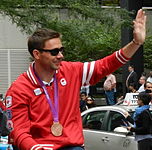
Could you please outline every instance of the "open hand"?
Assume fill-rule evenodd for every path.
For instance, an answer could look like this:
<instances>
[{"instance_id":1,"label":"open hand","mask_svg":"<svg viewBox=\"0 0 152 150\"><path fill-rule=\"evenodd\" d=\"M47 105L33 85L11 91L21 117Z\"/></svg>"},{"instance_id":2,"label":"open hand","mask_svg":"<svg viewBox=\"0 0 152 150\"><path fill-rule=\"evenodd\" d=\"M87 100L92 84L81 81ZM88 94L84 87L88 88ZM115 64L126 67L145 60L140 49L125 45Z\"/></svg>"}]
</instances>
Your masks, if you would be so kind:
<instances>
[{"instance_id":1,"label":"open hand","mask_svg":"<svg viewBox=\"0 0 152 150\"><path fill-rule=\"evenodd\" d=\"M146 18L145 13L141 8L140 10L138 10L136 18L133 22L134 24L134 28L133 35L135 43L139 43L137 44L142 45L144 43L146 35L146 20L147 16Z\"/></svg>"}]
</instances>

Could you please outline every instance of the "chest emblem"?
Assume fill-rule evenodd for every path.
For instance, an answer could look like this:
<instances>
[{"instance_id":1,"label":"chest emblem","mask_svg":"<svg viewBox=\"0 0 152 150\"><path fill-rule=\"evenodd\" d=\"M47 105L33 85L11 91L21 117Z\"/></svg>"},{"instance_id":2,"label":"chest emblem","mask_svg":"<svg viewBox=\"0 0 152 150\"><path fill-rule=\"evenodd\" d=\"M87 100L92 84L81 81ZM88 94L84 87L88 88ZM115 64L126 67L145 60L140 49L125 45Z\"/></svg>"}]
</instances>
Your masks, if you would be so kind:
<instances>
[{"instance_id":1,"label":"chest emblem","mask_svg":"<svg viewBox=\"0 0 152 150\"><path fill-rule=\"evenodd\" d=\"M7 127L9 130L10 131L14 130L13 129L13 122L10 120L8 120L7 123Z\"/></svg>"},{"instance_id":2,"label":"chest emblem","mask_svg":"<svg viewBox=\"0 0 152 150\"><path fill-rule=\"evenodd\" d=\"M67 80L66 82L65 78L62 78L60 81L61 85L64 86L67 84Z\"/></svg>"},{"instance_id":3,"label":"chest emblem","mask_svg":"<svg viewBox=\"0 0 152 150\"><path fill-rule=\"evenodd\" d=\"M40 88L38 88L34 90L35 95L39 95L43 93L42 92Z\"/></svg>"},{"instance_id":4,"label":"chest emblem","mask_svg":"<svg viewBox=\"0 0 152 150\"><path fill-rule=\"evenodd\" d=\"M8 119L11 120L12 118L12 113L10 109L8 109L7 111L6 109L6 114Z\"/></svg>"},{"instance_id":5,"label":"chest emblem","mask_svg":"<svg viewBox=\"0 0 152 150\"><path fill-rule=\"evenodd\" d=\"M6 99L6 107L8 108L12 106L12 96L7 96Z\"/></svg>"}]
</instances>

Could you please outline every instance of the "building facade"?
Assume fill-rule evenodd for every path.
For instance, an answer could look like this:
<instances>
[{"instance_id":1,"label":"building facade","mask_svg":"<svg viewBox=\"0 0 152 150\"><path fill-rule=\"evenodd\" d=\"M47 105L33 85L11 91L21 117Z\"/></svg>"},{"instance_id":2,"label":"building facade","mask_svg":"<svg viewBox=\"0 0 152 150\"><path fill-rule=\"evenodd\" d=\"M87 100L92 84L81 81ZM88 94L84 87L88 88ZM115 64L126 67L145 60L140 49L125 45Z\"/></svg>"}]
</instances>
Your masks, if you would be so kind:
<instances>
[{"instance_id":1,"label":"building facade","mask_svg":"<svg viewBox=\"0 0 152 150\"><path fill-rule=\"evenodd\" d=\"M27 35L24 35L15 24L12 24L9 18L4 16L0 15L0 94L1 92L4 96L6 91L11 84L17 77L20 73L25 72L28 67L30 61L30 57L27 50Z\"/></svg>"}]
</instances>

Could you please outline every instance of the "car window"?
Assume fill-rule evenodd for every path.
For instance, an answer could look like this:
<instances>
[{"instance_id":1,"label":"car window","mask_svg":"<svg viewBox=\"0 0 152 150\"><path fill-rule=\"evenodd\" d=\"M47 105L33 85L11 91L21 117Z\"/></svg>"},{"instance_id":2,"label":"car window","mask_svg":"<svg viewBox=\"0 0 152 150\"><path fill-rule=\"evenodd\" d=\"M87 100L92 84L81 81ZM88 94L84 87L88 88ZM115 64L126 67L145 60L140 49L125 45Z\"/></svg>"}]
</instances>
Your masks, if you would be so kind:
<instances>
[{"instance_id":1,"label":"car window","mask_svg":"<svg viewBox=\"0 0 152 150\"><path fill-rule=\"evenodd\" d=\"M128 123L125 118L121 113L113 111L110 111L108 123L107 122L108 127L108 131L115 131L113 130L117 127L125 126L129 124Z\"/></svg>"},{"instance_id":2,"label":"car window","mask_svg":"<svg viewBox=\"0 0 152 150\"><path fill-rule=\"evenodd\" d=\"M103 128L103 122L105 115L106 111L94 111L96 112L91 112L82 117L83 121L83 128L87 129L96 130L102 130Z\"/></svg>"}]
</instances>

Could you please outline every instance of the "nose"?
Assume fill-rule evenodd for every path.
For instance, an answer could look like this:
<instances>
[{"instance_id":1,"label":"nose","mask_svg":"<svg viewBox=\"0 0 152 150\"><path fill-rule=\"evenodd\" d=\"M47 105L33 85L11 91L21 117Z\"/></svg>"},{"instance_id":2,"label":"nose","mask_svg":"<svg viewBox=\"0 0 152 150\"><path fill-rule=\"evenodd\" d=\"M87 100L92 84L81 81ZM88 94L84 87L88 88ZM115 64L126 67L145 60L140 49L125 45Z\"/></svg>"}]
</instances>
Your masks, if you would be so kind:
<instances>
[{"instance_id":1,"label":"nose","mask_svg":"<svg viewBox=\"0 0 152 150\"><path fill-rule=\"evenodd\" d=\"M57 56L57 58L63 58L64 56L62 52L59 52Z\"/></svg>"}]
</instances>

